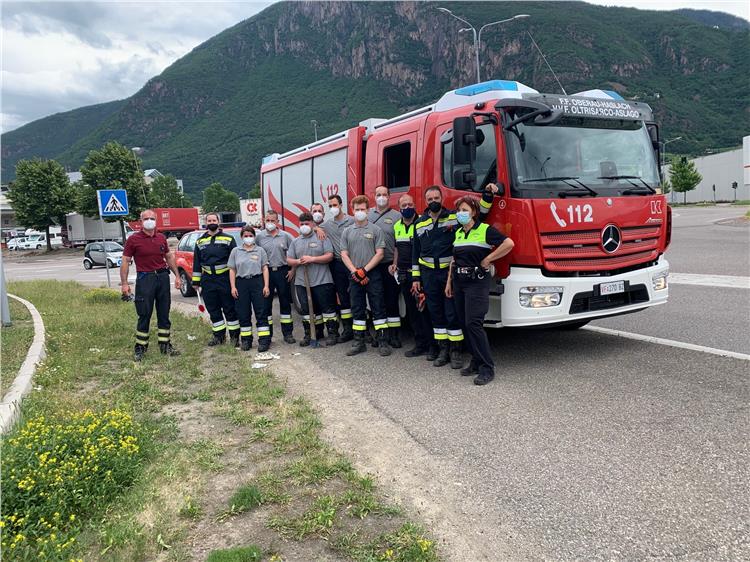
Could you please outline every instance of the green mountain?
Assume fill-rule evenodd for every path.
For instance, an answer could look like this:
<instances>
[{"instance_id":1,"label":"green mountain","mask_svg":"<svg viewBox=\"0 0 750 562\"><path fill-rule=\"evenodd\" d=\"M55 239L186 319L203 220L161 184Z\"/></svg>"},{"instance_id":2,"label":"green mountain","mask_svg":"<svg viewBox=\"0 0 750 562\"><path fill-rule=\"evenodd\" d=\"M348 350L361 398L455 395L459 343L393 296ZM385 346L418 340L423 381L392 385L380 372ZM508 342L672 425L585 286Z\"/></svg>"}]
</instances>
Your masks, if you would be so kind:
<instances>
[{"instance_id":1,"label":"green mountain","mask_svg":"<svg viewBox=\"0 0 750 562\"><path fill-rule=\"evenodd\" d=\"M321 138L371 117L388 117L433 101L450 89L475 82L473 47L469 33L459 33L461 24L429 3L343 2L279 3L211 38L155 77L131 98L44 118L2 136L2 172L10 177L16 160L36 155L55 157L68 166L79 167L88 151L110 140L144 148L144 165L185 179L186 191L193 196L215 180L242 194L257 181L262 155L286 150L313 140L312 118L318 121ZM591 88L617 89L624 97L646 101L654 108L665 138L684 137L670 145L671 152L696 153L739 144L749 128L750 109L750 31L714 29L683 14L597 6L576 2L460 2L438 4L477 24L525 13L532 17L487 29L482 35L482 77L518 80L541 91L559 92L558 86L526 33L532 33L569 94Z\"/></svg>"}]
</instances>

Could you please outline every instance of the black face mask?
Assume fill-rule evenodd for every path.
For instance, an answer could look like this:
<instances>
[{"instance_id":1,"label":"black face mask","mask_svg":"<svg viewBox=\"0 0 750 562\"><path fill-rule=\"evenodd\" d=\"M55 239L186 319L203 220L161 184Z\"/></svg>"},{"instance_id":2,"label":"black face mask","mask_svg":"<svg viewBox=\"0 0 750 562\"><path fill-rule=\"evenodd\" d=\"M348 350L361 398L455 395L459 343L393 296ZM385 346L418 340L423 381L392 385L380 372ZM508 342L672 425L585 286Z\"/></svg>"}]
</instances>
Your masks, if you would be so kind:
<instances>
[{"instance_id":1,"label":"black face mask","mask_svg":"<svg viewBox=\"0 0 750 562\"><path fill-rule=\"evenodd\" d=\"M437 201L433 201L428 204L428 206L429 210L434 213L435 213L439 212L442 208L442 203Z\"/></svg>"},{"instance_id":2,"label":"black face mask","mask_svg":"<svg viewBox=\"0 0 750 562\"><path fill-rule=\"evenodd\" d=\"M416 213L415 209L412 207L408 207L400 210L401 214L406 220L410 219L414 217Z\"/></svg>"},{"instance_id":3,"label":"black face mask","mask_svg":"<svg viewBox=\"0 0 750 562\"><path fill-rule=\"evenodd\" d=\"M217 224L209 224L208 226L207 224L207 229L212 232L214 232L218 229L219 225Z\"/></svg>"}]
</instances>

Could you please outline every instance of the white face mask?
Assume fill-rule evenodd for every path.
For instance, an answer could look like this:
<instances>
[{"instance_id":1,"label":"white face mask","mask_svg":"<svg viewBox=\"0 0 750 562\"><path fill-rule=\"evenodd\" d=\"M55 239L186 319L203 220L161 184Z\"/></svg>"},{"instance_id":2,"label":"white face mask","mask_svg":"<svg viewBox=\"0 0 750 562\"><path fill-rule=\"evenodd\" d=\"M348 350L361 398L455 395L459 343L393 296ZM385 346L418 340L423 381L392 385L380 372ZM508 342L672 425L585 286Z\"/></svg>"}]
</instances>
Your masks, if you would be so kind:
<instances>
[{"instance_id":1,"label":"white face mask","mask_svg":"<svg viewBox=\"0 0 750 562\"><path fill-rule=\"evenodd\" d=\"M243 243L246 245L250 246L254 244L255 242L255 237L249 236L245 237L243 237Z\"/></svg>"},{"instance_id":2,"label":"white face mask","mask_svg":"<svg viewBox=\"0 0 750 562\"><path fill-rule=\"evenodd\" d=\"M365 211L359 210L360 211L355 211L354 216L356 221L361 222L362 222L367 218L367 214Z\"/></svg>"},{"instance_id":3,"label":"white face mask","mask_svg":"<svg viewBox=\"0 0 750 562\"><path fill-rule=\"evenodd\" d=\"M387 206L388 204L388 197L386 196L377 196L376 199L376 203L379 208L383 208Z\"/></svg>"},{"instance_id":4,"label":"white face mask","mask_svg":"<svg viewBox=\"0 0 750 562\"><path fill-rule=\"evenodd\" d=\"M155 228L156 226L156 220L154 219L146 219L144 220L143 221L143 228L147 230L151 230Z\"/></svg>"},{"instance_id":5,"label":"white face mask","mask_svg":"<svg viewBox=\"0 0 750 562\"><path fill-rule=\"evenodd\" d=\"M330 207L329 210L333 217L337 217L340 213L341 212L341 208L339 207Z\"/></svg>"},{"instance_id":6,"label":"white face mask","mask_svg":"<svg viewBox=\"0 0 750 562\"><path fill-rule=\"evenodd\" d=\"M276 224L272 222L266 222L265 225L265 229L269 232L273 232L275 229L276 231Z\"/></svg>"},{"instance_id":7,"label":"white face mask","mask_svg":"<svg viewBox=\"0 0 750 562\"><path fill-rule=\"evenodd\" d=\"M305 236L309 235L312 231L312 229L310 225L304 224L300 226L300 233L304 236Z\"/></svg>"},{"instance_id":8,"label":"white face mask","mask_svg":"<svg viewBox=\"0 0 750 562\"><path fill-rule=\"evenodd\" d=\"M324 214L320 212L314 212L312 215L314 222L319 223L323 222Z\"/></svg>"}]
</instances>

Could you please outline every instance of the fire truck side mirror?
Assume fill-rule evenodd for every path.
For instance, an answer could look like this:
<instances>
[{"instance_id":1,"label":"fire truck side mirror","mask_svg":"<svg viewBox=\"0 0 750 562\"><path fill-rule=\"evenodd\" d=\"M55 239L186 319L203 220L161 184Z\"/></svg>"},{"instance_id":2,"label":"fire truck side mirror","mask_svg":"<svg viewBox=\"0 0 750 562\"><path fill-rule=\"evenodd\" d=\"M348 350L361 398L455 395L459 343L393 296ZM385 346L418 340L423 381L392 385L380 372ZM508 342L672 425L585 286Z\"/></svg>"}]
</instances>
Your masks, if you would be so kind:
<instances>
[{"instance_id":1,"label":"fire truck side mirror","mask_svg":"<svg viewBox=\"0 0 750 562\"><path fill-rule=\"evenodd\" d=\"M473 118L469 117L460 117L453 120L453 161L454 165L473 165L476 158L476 151L477 141L476 126Z\"/></svg>"},{"instance_id":2,"label":"fire truck side mirror","mask_svg":"<svg viewBox=\"0 0 750 562\"><path fill-rule=\"evenodd\" d=\"M654 124L648 124L647 127L648 132L653 148L659 148L659 135L658 126Z\"/></svg>"},{"instance_id":3,"label":"fire truck side mirror","mask_svg":"<svg viewBox=\"0 0 750 562\"><path fill-rule=\"evenodd\" d=\"M472 189L476 183L476 173L472 168L464 167L463 168L454 170L453 175L453 187L456 189Z\"/></svg>"}]
</instances>

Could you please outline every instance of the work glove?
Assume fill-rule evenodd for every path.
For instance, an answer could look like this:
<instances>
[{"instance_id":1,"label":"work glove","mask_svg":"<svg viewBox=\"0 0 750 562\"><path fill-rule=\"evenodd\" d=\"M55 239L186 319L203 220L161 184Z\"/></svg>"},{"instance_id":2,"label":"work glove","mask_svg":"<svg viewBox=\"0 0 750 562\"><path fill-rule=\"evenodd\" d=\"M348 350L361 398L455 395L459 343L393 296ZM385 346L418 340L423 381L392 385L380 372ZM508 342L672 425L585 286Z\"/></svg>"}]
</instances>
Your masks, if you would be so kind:
<instances>
[{"instance_id":1,"label":"work glove","mask_svg":"<svg viewBox=\"0 0 750 562\"><path fill-rule=\"evenodd\" d=\"M363 286L369 282L369 278L367 276L367 272L362 268L360 268L351 273L351 277L353 281Z\"/></svg>"}]
</instances>

